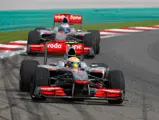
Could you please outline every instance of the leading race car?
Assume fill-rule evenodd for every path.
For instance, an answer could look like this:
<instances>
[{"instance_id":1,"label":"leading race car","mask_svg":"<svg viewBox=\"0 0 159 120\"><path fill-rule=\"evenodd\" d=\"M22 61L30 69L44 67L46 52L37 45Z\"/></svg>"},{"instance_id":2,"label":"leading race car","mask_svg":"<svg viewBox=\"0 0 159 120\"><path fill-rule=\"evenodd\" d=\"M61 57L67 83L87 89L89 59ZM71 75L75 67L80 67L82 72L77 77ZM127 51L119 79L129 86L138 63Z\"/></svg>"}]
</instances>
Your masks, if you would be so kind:
<instances>
[{"instance_id":1,"label":"leading race car","mask_svg":"<svg viewBox=\"0 0 159 120\"><path fill-rule=\"evenodd\" d=\"M61 60L55 63L40 65L38 61L34 60L24 60L21 62L20 71L20 81L19 83L20 87L20 91L25 92L29 92L32 99L33 100L45 100L49 97L58 99L56 98L75 100L85 100L90 99L101 100L107 100L111 104L120 104L124 101L125 95L125 82L123 73L119 70L109 70L109 66L104 63L92 63L89 67L84 61L80 61L76 56L76 53L74 48L70 46L65 55L64 56L64 60Z\"/></svg>"},{"instance_id":2,"label":"leading race car","mask_svg":"<svg viewBox=\"0 0 159 120\"><path fill-rule=\"evenodd\" d=\"M89 57L95 57L95 55L100 53L100 32L97 30L89 30L86 32L80 31L70 27L70 24L81 24L82 26L82 16L80 15L76 15L65 13L61 14L55 14L54 17L54 23L58 22L62 22L62 25L59 27L54 27L53 29L41 28L36 28L32 31L29 32L28 36L27 47L27 51L28 55L31 55L39 53L44 53L44 43L43 38L53 40L48 43L48 53L53 54L63 55L66 53L66 49L68 45L66 42L72 40L73 38L74 42L76 40L77 43L73 45L73 46L76 51L77 55L79 55L83 54L83 53ZM82 41L82 44L81 42L77 42L78 41ZM84 46L84 52L83 49L82 49Z\"/></svg>"}]
</instances>

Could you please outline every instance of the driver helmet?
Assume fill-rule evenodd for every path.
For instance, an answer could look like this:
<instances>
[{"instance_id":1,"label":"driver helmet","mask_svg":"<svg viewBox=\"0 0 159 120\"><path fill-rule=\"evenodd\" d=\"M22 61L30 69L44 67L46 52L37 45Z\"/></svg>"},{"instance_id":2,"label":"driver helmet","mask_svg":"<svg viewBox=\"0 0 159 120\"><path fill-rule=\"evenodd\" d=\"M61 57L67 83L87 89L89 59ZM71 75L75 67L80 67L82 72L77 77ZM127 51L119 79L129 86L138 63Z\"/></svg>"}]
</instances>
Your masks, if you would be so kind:
<instances>
[{"instance_id":1,"label":"driver helmet","mask_svg":"<svg viewBox=\"0 0 159 120\"><path fill-rule=\"evenodd\" d=\"M76 57L72 57L68 58L66 65L67 66L70 68L75 69L81 68L80 67L80 60Z\"/></svg>"},{"instance_id":2,"label":"driver helmet","mask_svg":"<svg viewBox=\"0 0 159 120\"><path fill-rule=\"evenodd\" d=\"M65 28L64 29L65 34L66 33L70 32L70 27L68 23L63 23L62 25L61 23L61 27Z\"/></svg>"},{"instance_id":3,"label":"driver helmet","mask_svg":"<svg viewBox=\"0 0 159 120\"><path fill-rule=\"evenodd\" d=\"M63 27L59 27L58 32L65 32L64 28Z\"/></svg>"}]
</instances>

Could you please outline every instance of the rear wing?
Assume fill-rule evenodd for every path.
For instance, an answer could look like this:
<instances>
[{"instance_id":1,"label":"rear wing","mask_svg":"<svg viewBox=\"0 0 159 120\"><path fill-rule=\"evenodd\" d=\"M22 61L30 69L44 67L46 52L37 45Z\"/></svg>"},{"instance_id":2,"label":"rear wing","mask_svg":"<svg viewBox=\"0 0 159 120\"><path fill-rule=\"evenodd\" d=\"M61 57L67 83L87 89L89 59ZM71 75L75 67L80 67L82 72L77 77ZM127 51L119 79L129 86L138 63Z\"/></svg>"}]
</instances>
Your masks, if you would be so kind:
<instances>
[{"instance_id":1,"label":"rear wing","mask_svg":"<svg viewBox=\"0 0 159 120\"><path fill-rule=\"evenodd\" d=\"M55 26L55 23L62 23L63 19L66 18L67 18L68 22L68 24L71 24L69 25L74 24L81 24L81 28L82 28L82 24L83 20L82 16L77 14L63 13L59 14L54 14L54 21L53 26Z\"/></svg>"}]
</instances>

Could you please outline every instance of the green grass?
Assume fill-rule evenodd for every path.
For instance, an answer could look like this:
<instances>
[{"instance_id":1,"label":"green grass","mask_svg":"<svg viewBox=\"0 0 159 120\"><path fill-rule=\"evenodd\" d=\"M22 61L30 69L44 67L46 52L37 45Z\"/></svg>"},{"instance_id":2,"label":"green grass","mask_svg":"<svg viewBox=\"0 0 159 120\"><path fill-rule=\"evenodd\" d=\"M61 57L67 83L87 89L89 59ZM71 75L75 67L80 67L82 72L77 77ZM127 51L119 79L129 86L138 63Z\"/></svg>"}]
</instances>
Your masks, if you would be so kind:
<instances>
[{"instance_id":1,"label":"green grass","mask_svg":"<svg viewBox=\"0 0 159 120\"><path fill-rule=\"evenodd\" d=\"M83 25L83 30L94 29L102 30L103 29L118 28L132 27L135 26L148 26L155 25L159 24L159 20L152 20L150 21L145 21L129 22L116 22L112 23L98 24L93 24ZM28 32L31 30L22 30L24 31L20 31L4 32L0 32L0 43L2 43L15 40L26 40L27 38Z\"/></svg>"}]
</instances>

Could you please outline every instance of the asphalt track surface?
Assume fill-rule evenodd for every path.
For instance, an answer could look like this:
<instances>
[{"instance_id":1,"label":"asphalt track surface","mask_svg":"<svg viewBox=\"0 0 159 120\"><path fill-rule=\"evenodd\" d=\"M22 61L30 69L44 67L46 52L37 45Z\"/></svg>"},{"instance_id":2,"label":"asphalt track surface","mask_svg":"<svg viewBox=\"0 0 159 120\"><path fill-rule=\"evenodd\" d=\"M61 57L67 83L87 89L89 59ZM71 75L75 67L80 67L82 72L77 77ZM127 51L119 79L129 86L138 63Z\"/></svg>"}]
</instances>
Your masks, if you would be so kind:
<instances>
[{"instance_id":1,"label":"asphalt track surface","mask_svg":"<svg viewBox=\"0 0 159 120\"><path fill-rule=\"evenodd\" d=\"M142 7L159 7L159 1L157 0L0 0L0 10L7 10L30 9L52 9L59 8L57 9L70 8L119 8Z\"/></svg>"},{"instance_id":2,"label":"asphalt track surface","mask_svg":"<svg viewBox=\"0 0 159 120\"><path fill-rule=\"evenodd\" d=\"M101 53L95 59L91 60L86 60L87 63L96 62L103 62L108 64L111 69L121 69L124 73L126 81L126 100L123 105L117 106L112 106L108 105L106 101L96 102L95 101L91 102L90 101L69 103L61 100L55 100L49 99L44 102L33 102L27 93L23 93L19 92L18 86L19 74L19 67L21 60L26 59L36 59L43 63L43 57L30 57L19 55L13 57L5 60L0 60L0 120L159 120L159 95L158 97L159 89L159 53L158 55L159 47L159 42L158 35L159 31L150 31L148 32L138 33L129 35L114 37L105 39L101 41ZM54 61L61 58L49 58L49 62Z\"/></svg>"}]
</instances>

